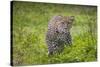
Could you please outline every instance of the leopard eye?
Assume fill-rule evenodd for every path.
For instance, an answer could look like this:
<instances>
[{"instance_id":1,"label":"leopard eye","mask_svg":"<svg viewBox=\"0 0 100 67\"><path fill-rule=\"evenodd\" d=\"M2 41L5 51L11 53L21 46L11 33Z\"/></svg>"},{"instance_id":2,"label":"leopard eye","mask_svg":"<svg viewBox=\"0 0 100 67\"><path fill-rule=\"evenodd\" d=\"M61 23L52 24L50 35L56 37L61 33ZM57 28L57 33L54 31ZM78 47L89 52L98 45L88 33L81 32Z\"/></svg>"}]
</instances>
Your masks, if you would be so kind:
<instances>
[{"instance_id":1,"label":"leopard eye","mask_svg":"<svg viewBox=\"0 0 100 67\"><path fill-rule=\"evenodd\" d=\"M69 20L68 24L72 23L72 20Z\"/></svg>"},{"instance_id":2,"label":"leopard eye","mask_svg":"<svg viewBox=\"0 0 100 67\"><path fill-rule=\"evenodd\" d=\"M64 24L64 22L61 23Z\"/></svg>"}]
</instances>

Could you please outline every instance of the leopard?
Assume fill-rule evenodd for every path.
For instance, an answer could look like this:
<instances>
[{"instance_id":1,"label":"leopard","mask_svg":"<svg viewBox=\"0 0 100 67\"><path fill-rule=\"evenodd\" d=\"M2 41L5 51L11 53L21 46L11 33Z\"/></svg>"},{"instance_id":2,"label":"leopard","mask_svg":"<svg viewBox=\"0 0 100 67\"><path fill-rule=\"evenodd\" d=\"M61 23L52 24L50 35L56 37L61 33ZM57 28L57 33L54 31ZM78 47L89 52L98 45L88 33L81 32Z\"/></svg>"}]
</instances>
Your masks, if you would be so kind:
<instances>
[{"instance_id":1,"label":"leopard","mask_svg":"<svg viewBox=\"0 0 100 67\"><path fill-rule=\"evenodd\" d=\"M67 45L72 45L72 37L70 31L72 27L73 23L75 17L73 16L69 16L55 15L57 16L53 16L48 23L48 27L46 35L46 42L48 49L48 55L52 55L56 53L60 53L64 50L64 46Z\"/></svg>"}]
</instances>

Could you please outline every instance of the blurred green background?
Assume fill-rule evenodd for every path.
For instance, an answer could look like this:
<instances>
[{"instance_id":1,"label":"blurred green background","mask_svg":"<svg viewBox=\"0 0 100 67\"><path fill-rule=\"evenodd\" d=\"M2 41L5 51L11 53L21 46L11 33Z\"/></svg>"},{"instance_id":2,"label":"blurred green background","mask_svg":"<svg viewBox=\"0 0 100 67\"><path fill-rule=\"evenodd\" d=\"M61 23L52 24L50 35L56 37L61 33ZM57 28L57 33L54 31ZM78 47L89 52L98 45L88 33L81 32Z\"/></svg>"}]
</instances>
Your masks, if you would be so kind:
<instances>
[{"instance_id":1,"label":"blurred green background","mask_svg":"<svg viewBox=\"0 0 100 67\"><path fill-rule=\"evenodd\" d=\"M95 6L86 6L74 5L56 4L44 3L26 2L14 1L12 4L12 13L13 11L12 20L13 20L12 25L13 29L12 31L13 41L12 48L13 46L12 53L13 51L12 55L13 61L12 59L13 65L27 65L46 64L63 63L81 62L85 62L96 61L97 59L97 7ZM70 48L69 46L64 48L64 50L62 53L54 55L50 57L49 58L47 54L48 52L47 46L45 41L45 37L47 30L48 25L48 21L55 15L70 16L75 16L75 20L72 27L71 32L73 43L73 44Z\"/></svg>"}]
</instances>

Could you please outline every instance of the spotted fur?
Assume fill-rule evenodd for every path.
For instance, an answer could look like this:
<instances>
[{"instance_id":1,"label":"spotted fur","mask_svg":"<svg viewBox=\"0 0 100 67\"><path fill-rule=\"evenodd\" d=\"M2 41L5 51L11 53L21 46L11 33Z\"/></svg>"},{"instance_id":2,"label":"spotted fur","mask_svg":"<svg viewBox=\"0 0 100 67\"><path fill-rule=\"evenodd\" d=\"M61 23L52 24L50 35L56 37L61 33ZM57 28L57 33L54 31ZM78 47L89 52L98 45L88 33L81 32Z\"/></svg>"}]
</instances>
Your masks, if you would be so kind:
<instances>
[{"instance_id":1,"label":"spotted fur","mask_svg":"<svg viewBox=\"0 0 100 67\"><path fill-rule=\"evenodd\" d=\"M51 55L55 53L60 52L64 49L64 44L69 45L73 44L72 43L72 38L70 34L70 29L71 29L74 18L73 16L54 16L49 22L48 26L48 30L46 36L46 42L48 46L48 54Z\"/></svg>"}]
</instances>

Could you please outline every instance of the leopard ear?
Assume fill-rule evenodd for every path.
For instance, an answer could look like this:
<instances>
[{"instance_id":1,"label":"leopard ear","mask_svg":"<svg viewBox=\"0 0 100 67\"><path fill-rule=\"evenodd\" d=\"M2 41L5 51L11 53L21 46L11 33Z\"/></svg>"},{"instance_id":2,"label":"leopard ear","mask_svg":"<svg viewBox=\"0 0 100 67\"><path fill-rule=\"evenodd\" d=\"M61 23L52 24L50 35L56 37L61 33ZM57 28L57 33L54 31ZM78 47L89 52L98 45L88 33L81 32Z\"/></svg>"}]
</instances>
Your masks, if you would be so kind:
<instances>
[{"instance_id":1,"label":"leopard ear","mask_svg":"<svg viewBox=\"0 0 100 67\"><path fill-rule=\"evenodd\" d=\"M72 20L74 20L74 16L70 16L70 20L74 21Z\"/></svg>"},{"instance_id":2,"label":"leopard ear","mask_svg":"<svg viewBox=\"0 0 100 67\"><path fill-rule=\"evenodd\" d=\"M56 15L59 17L64 17L61 15Z\"/></svg>"},{"instance_id":3,"label":"leopard ear","mask_svg":"<svg viewBox=\"0 0 100 67\"><path fill-rule=\"evenodd\" d=\"M52 18L59 19L60 19L64 16L58 15L57 15Z\"/></svg>"}]
</instances>

